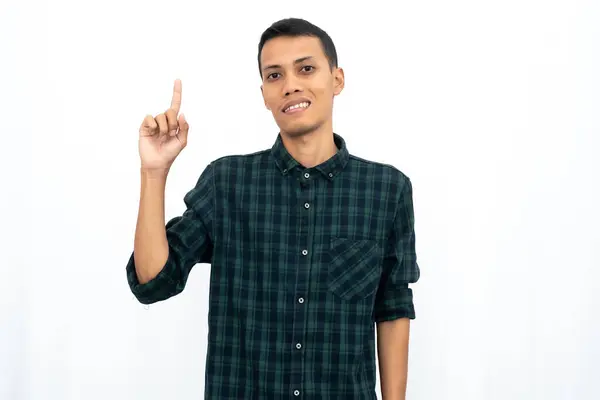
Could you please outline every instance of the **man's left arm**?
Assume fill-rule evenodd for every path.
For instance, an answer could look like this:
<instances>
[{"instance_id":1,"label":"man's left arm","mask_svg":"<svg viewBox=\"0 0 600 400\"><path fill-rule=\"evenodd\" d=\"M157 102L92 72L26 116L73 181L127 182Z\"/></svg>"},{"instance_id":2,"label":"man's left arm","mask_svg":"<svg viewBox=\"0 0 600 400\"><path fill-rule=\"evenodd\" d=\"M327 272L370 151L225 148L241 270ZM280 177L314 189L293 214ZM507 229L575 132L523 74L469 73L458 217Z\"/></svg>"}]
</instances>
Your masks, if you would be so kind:
<instances>
[{"instance_id":1,"label":"man's left arm","mask_svg":"<svg viewBox=\"0 0 600 400\"><path fill-rule=\"evenodd\" d=\"M412 289L408 286L419 279L420 273L415 250L414 215L411 180L407 177L402 175L402 188L398 197L398 203L391 231L385 244L382 275L379 287L376 296L373 318L377 325L377 343L379 363L381 390L383 400L404 400L406 395L408 362L408 351L410 320L415 318Z\"/></svg>"},{"instance_id":2,"label":"man's left arm","mask_svg":"<svg viewBox=\"0 0 600 400\"><path fill-rule=\"evenodd\" d=\"M408 351L410 322L410 318L400 318L395 320L381 322L377 324L377 347L379 364L381 391L383 400L405 400L407 383L408 357Z\"/></svg>"}]
</instances>

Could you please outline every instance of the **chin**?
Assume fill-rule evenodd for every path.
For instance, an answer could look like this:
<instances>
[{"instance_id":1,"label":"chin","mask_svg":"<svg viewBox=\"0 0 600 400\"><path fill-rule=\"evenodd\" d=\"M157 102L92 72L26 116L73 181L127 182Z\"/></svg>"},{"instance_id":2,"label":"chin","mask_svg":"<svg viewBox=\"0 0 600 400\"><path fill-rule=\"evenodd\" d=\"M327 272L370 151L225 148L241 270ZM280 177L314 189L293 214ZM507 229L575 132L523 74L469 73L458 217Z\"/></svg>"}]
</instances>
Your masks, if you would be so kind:
<instances>
[{"instance_id":1,"label":"chin","mask_svg":"<svg viewBox=\"0 0 600 400\"><path fill-rule=\"evenodd\" d=\"M298 124L293 126L287 127L281 127L281 131L291 137L301 137L309 134L317 130L321 125L320 123L315 123L311 124Z\"/></svg>"}]
</instances>

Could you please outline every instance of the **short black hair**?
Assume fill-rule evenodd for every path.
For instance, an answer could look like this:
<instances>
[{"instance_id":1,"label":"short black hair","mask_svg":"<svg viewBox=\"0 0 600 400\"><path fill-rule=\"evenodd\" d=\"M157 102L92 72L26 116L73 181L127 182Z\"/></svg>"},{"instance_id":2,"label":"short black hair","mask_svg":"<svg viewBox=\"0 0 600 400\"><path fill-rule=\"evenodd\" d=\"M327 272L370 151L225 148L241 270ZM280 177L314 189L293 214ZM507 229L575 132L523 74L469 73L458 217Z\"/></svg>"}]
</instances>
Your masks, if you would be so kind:
<instances>
[{"instance_id":1,"label":"short black hair","mask_svg":"<svg viewBox=\"0 0 600 400\"><path fill-rule=\"evenodd\" d=\"M282 36L292 37L303 36L310 36L319 38L324 52L328 60L331 71L338 66L337 54L334 43L329 35L325 31L313 24L303 19L297 18L287 18L275 22L262 33L258 47L258 63L260 75L262 79L262 69L260 57L265 43L271 39Z\"/></svg>"}]
</instances>

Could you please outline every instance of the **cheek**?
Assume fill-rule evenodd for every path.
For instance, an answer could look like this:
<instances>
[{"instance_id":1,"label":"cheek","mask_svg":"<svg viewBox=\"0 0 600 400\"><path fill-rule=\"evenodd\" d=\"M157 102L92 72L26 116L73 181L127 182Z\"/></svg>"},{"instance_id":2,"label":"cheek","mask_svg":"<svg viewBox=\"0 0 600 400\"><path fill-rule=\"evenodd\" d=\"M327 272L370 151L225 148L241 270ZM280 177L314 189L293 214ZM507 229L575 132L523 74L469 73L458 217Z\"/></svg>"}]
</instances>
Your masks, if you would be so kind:
<instances>
[{"instance_id":1,"label":"cheek","mask_svg":"<svg viewBox=\"0 0 600 400\"><path fill-rule=\"evenodd\" d=\"M278 102L277 104L276 97L269 91L263 91L262 95L265 105L271 109L272 111L278 107Z\"/></svg>"},{"instance_id":2,"label":"cheek","mask_svg":"<svg viewBox=\"0 0 600 400\"><path fill-rule=\"evenodd\" d=\"M317 105L320 110L326 110L330 108L332 104L333 95L333 91L325 89L315 92L315 97L317 100Z\"/></svg>"},{"instance_id":3,"label":"cheek","mask_svg":"<svg viewBox=\"0 0 600 400\"><path fill-rule=\"evenodd\" d=\"M320 105L325 106L330 103L333 96L333 89L331 86L330 82L324 81L326 82L320 82L320 84L312 87L313 95L314 93L315 98L319 101Z\"/></svg>"}]
</instances>

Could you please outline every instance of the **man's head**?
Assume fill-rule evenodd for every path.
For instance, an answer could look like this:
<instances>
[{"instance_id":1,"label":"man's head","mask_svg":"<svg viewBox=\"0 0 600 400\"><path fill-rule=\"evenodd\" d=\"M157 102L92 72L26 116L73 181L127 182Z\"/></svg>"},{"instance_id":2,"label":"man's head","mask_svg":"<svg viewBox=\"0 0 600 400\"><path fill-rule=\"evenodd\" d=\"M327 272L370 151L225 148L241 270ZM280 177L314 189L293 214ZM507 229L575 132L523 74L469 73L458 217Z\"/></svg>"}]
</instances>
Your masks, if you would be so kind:
<instances>
[{"instance_id":1,"label":"man's head","mask_svg":"<svg viewBox=\"0 0 600 400\"><path fill-rule=\"evenodd\" d=\"M333 104L333 97L339 94L344 86L344 77L343 70L337 66L337 54L333 42L327 33L316 26L302 19L288 18L274 23L263 33L259 44L258 59L259 70L262 82L261 89L265 105L271 111L280 130L294 137L302 136L316 130L326 124L331 124ZM289 112L283 109L290 103L295 104L303 100L310 104L306 109Z\"/></svg>"}]
</instances>

